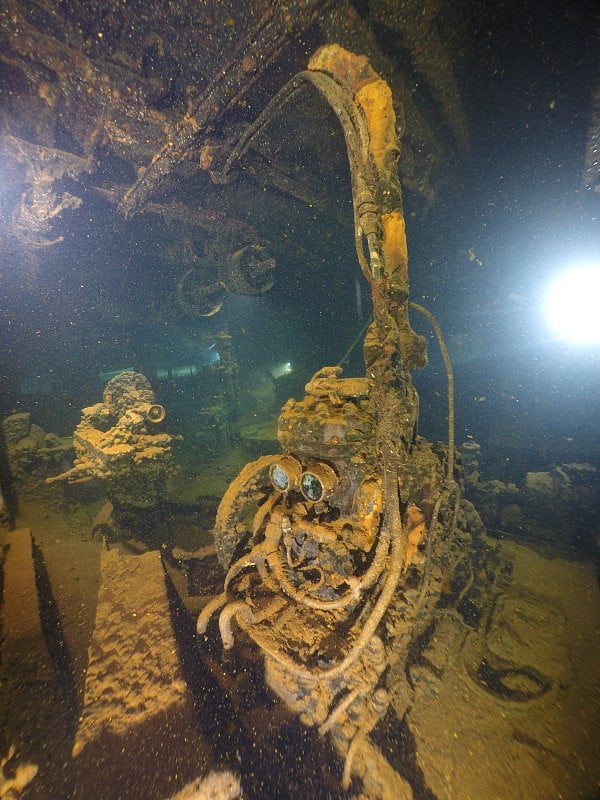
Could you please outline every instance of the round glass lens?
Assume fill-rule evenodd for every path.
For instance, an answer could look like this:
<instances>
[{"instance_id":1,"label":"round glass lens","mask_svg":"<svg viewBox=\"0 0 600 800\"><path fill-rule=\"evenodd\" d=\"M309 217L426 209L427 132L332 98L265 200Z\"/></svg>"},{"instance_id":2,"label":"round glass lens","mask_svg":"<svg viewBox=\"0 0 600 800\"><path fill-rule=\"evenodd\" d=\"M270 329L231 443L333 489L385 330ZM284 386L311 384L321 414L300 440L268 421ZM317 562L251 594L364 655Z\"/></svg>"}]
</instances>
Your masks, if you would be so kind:
<instances>
[{"instance_id":1,"label":"round glass lens","mask_svg":"<svg viewBox=\"0 0 600 800\"><path fill-rule=\"evenodd\" d=\"M323 487L321 482L317 476L311 473L307 472L302 475L301 482L301 489L304 496L309 500L315 502L319 501L322 497L323 493Z\"/></svg>"},{"instance_id":2,"label":"round glass lens","mask_svg":"<svg viewBox=\"0 0 600 800\"><path fill-rule=\"evenodd\" d=\"M275 489L280 491L284 491L288 488L289 482L288 476L285 470L282 466L275 464L270 468L270 479Z\"/></svg>"}]
</instances>

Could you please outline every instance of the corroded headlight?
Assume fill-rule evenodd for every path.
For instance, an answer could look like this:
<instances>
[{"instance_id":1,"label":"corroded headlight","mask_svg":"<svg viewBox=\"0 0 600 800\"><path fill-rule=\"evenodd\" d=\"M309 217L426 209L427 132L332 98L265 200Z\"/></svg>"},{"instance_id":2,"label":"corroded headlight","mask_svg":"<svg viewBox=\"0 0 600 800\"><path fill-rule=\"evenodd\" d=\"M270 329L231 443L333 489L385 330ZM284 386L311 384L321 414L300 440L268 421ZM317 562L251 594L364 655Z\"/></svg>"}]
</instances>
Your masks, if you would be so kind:
<instances>
[{"instance_id":1,"label":"corroded headlight","mask_svg":"<svg viewBox=\"0 0 600 800\"><path fill-rule=\"evenodd\" d=\"M269 472L269 478L274 488L278 491L287 491L292 488L297 488L302 471L301 465L292 456L283 456L278 461L271 465Z\"/></svg>"},{"instance_id":2,"label":"corroded headlight","mask_svg":"<svg viewBox=\"0 0 600 800\"><path fill-rule=\"evenodd\" d=\"M329 498L333 492L337 483L337 478L336 474L332 468L326 464L319 463L313 465L304 472L300 480L300 489L304 497L308 500L315 503Z\"/></svg>"}]
</instances>

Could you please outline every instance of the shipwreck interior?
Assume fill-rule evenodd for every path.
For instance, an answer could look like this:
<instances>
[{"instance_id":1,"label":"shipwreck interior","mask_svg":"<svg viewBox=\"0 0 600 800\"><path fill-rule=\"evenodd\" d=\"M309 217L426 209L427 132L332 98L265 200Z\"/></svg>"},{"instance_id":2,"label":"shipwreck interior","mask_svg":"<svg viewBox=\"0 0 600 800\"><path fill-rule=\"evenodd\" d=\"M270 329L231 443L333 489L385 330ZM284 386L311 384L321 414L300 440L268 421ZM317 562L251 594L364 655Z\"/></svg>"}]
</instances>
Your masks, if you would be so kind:
<instances>
[{"instance_id":1,"label":"shipwreck interior","mask_svg":"<svg viewBox=\"0 0 600 800\"><path fill-rule=\"evenodd\" d=\"M0 721L0 800L305 800L514 800L589 800L600 797L598 583L600 536L600 337L596 311L600 296L600 77L597 66L598 20L593 3L553 4L542 14L535 4L380 0L162 0L155 2L5 0L0 7ZM568 266L579 281L574 291L561 274Z\"/></svg>"}]
</instances>

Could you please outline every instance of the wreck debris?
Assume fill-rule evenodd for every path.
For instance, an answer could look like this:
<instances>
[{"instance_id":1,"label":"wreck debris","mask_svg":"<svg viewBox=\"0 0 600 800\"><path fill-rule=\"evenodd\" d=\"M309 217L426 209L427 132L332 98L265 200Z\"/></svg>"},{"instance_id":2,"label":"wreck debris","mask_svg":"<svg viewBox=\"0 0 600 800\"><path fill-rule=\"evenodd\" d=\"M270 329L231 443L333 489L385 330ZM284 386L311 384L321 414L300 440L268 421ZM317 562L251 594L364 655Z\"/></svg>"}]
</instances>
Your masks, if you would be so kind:
<instances>
[{"instance_id":1,"label":"wreck debris","mask_svg":"<svg viewBox=\"0 0 600 800\"><path fill-rule=\"evenodd\" d=\"M31 73L30 64L47 75L36 89L50 117L57 112L70 121L69 132L85 153L91 155L97 143L106 138L117 153L138 162L146 153L150 153L163 141L167 116L151 106L157 92L156 84L136 73L125 65L104 59L94 58L87 54L85 44L77 27L70 28L64 42L32 24L26 6L14 0L8 0L3 7L3 23L0 27L0 59L12 68L20 70L30 79L34 77Z\"/></svg>"},{"instance_id":2,"label":"wreck debris","mask_svg":"<svg viewBox=\"0 0 600 800\"><path fill-rule=\"evenodd\" d=\"M239 396L237 380L238 376L239 368L234 352L233 345L233 338L225 328L217 333L215 337L217 350L219 354L220 359L216 369L225 401L233 409L235 406L235 399Z\"/></svg>"},{"instance_id":3,"label":"wreck debris","mask_svg":"<svg viewBox=\"0 0 600 800\"><path fill-rule=\"evenodd\" d=\"M190 236L186 236L175 248L173 255L177 260L185 264L186 268L179 276L176 283L175 298L180 309L189 316L196 317L211 317L220 311L225 294L225 288L220 276L222 269L221 265L226 258L226 245L218 236L209 244L205 245L203 257L199 256L196 251L193 240Z\"/></svg>"},{"instance_id":4,"label":"wreck debris","mask_svg":"<svg viewBox=\"0 0 600 800\"><path fill-rule=\"evenodd\" d=\"M35 248L50 246L62 242L64 237L49 238L50 227L49 222L67 208L78 208L82 200L66 192L60 198L52 191L50 182L39 175L32 189L24 193L21 198L20 204L13 218L13 231L16 237L24 243Z\"/></svg>"},{"instance_id":5,"label":"wreck debris","mask_svg":"<svg viewBox=\"0 0 600 800\"><path fill-rule=\"evenodd\" d=\"M210 765L207 744L195 728L191 696L184 678L170 612L165 573L157 550L135 555L118 546L109 548L103 547L101 557L101 576L94 629L89 651L83 708L75 736L72 754L75 761L77 796L83 797L98 793L98 786L102 787L101 796L109 796L117 784L123 796L148 796L155 788L161 775L174 775L187 780ZM140 773L135 765L150 755L153 767Z\"/></svg>"},{"instance_id":6,"label":"wreck debris","mask_svg":"<svg viewBox=\"0 0 600 800\"><path fill-rule=\"evenodd\" d=\"M372 25L356 8L350 0L339 0L320 18L319 23L326 41L334 41L349 51L360 52L366 56L373 67L380 74L385 75L393 94L398 137L401 141L401 152L398 165L402 186L419 194L425 201L425 207L431 206L435 200L441 177L439 173L452 158L452 151L439 135L439 131L434 132L417 106L408 76L399 69L397 61L385 52L379 44Z\"/></svg>"},{"instance_id":7,"label":"wreck debris","mask_svg":"<svg viewBox=\"0 0 600 800\"><path fill-rule=\"evenodd\" d=\"M172 438L169 434L153 430L164 420L166 413L164 407L156 403L154 393L147 379L141 373L123 372L110 380L106 385L101 402L82 410L82 418L74 433L75 463L71 469L46 480L48 484L59 482L78 483L99 479L106 483L108 496L117 506L141 508L156 505L164 496L166 478L172 470Z\"/></svg>"},{"instance_id":8,"label":"wreck debris","mask_svg":"<svg viewBox=\"0 0 600 800\"><path fill-rule=\"evenodd\" d=\"M225 294L224 284L219 279L211 280L212 276L208 270L195 267L185 271L179 276L176 286L176 300L179 307L186 314L193 317L212 317L221 310Z\"/></svg>"},{"instance_id":9,"label":"wreck debris","mask_svg":"<svg viewBox=\"0 0 600 800\"><path fill-rule=\"evenodd\" d=\"M220 170L223 177L246 152L254 137L290 97L311 84L333 108L344 131L351 171L357 258L372 289L374 316L365 340L366 378L341 378L341 367L322 367L307 384L305 398L285 404L278 422L278 436L283 455L263 457L245 467L223 496L213 530L219 559L227 571L223 592L207 605L198 618L197 631L204 634L212 615L219 612L219 629L225 650L235 644L235 622L264 653L266 682L304 722L329 735L345 761L343 787L349 789L353 774L361 777L363 794L371 798L412 797L411 789L376 748L368 736L389 710L386 670L405 663L409 645L440 596L442 573L450 575L466 557L458 542L470 539L460 507L462 494L454 478L454 453L434 453L429 444L415 435L419 402L408 369L425 364L424 340L413 332L408 317L408 262L401 194L396 168L399 151L390 89L363 58L332 44L319 50L309 61L309 69L290 80L236 144Z\"/></svg>"},{"instance_id":10,"label":"wreck debris","mask_svg":"<svg viewBox=\"0 0 600 800\"><path fill-rule=\"evenodd\" d=\"M257 134L290 98L309 85L313 85L335 111L344 132L350 162L355 223L356 254L366 279L372 284L375 322L367 336L365 351L368 369L373 369L368 352L386 352L388 358L397 348L398 342L406 368L415 368L426 364L425 340L414 333L408 319L408 275L406 237L402 210L401 189L396 167L399 151L395 128L395 116L389 87L372 69L364 57L352 56L336 44L321 48L311 59L308 70L298 74L273 98L255 122L242 136L227 158L220 172L220 180L244 154ZM388 347L378 347L375 338L389 338ZM364 259L363 238L368 252L369 263ZM398 328L395 337L389 327Z\"/></svg>"},{"instance_id":11,"label":"wreck debris","mask_svg":"<svg viewBox=\"0 0 600 800\"><path fill-rule=\"evenodd\" d=\"M410 129L404 140L400 166L403 180L429 197L435 193L439 176L451 158L413 102L402 72L378 42L370 17L357 12L351 3L326 0L295 0L284 7L254 0L237 13L230 30L222 30L226 12L187 2L161 5L140 15L132 8L110 4L92 11L77 1L63 6L7 0L0 13L0 61L5 69L2 97L4 135L20 140L30 151L31 179L15 174L19 189L11 201L14 232L29 249L44 248L62 241L57 219L94 195L105 197L129 215L161 205L179 224L206 221L220 228L247 224L225 210L214 212L212 200L222 195L206 185L214 167L237 137L241 123L273 77L272 65L276 63L284 76L292 73L303 48L302 35L310 28L315 41L337 41L351 49L364 46L379 71L384 73L399 96L397 126L400 137L406 132L405 110ZM249 160L244 170L263 186L322 210L328 218L345 225L327 187L308 170L298 171L279 154ZM83 163L83 173L65 173L63 185L46 174L51 150ZM178 200L182 178L201 187L203 209L197 210L197 195L190 204ZM262 239L249 230L240 238L239 247ZM423 14L433 29L438 11L436 6ZM16 159L11 146L4 151L11 166ZM160 182L164 200L150 196ZM429 72L428 81L440 76Z\"/></svg>"},{"instance_id":12,"label":"wreck debris","mask_svg":"<svg viewBox=\"0 0 600 800\"><path fill-rule=\"evenodd\" d=\"M250 296L265 293L273 287L273 272L276 266L276 262L266 251L264 247L258 244L252 244L244 247L233 253L226 261L222 280L227 291L233 294Z\"/></svg>"},{"instance_id":13,"label":"wreck debris","mask_svg":"<svg viewBox=\"0 0 600 800\"><path fill-rule=\"evenodd\" d=\"M92 161L61 150L30 143L11 135L5 135L0 141L0 154L9 156L26 167L25 182L30 186L21 196L20 202L13 213L13 233L21 241L31 247L45 247L64 241L62 236L52 238L51 227L52 220L58 216L66 209L75 209L81 205L82 199L66 191L59 195L53 186L66 176L77 177L83 172L93 172Z\"/></svg>"},{"instance_id":14,"label":"wreck debris","mask_svg":"<svg viewBox=\"0 0 600 800\"><path fill-rule=\"evenodd\" d=\"M461 444L462 458L466 475L465 484L467 496L475 502L488 529L493 533L502 537L507 536L551 543L556 546L575 547L589 553L596 551L598 546L597 520L600 507L600 490L597 484L597 470L593 465L583 462L557 464L545 471L529 471L519 483L501 481L497 479L486 480L480 473L481 448L473 439Z\"/></svg>"},{"instance_id":15,"label":"wreck debris","mask_svg":"<svg viewBox=\"0 0 600 800\"><path fill-rule=\"evenodd\" d=\"M211 317L220 311L226 293L251 296L267 292L273 285L273 273L277 264L261 244L251 244L240 248L231 253L227 253L223 243L218 241L205 249L208 253L204 258L197 256L190 238L183 241L182 258L186 264L191 266L178 277L175 296L179 306L187 315L195 317Z\"/></svg>"},{"instance_id":16,"label":"wreck debris","mask_svg":"<svg viewBox=\"0 0 600 800\"><path fill-rule=\"evenodd\" d=\"M2 760L0 771L0 797L7 800L16 800L39 771L35 764L18 764L23 760L38 759L35 755L44 744L43 737L53 730L59 742L68 733L66 718L56 718L57 705L63 697L60 690L60 679L48 647L42 622L34 558L34 543L29 529L19 529L6 533L7 552L3 567L2 639L0 677L0 716L2 730L10 735L14 746ZM62 778L62 752L58 745L39 764L42 781L46 780L53 789L56 784L55 778Z\"/></svg>"},{"instance_id":17,"label":"wreck debris","mask_svg":"<svg viewBox=\"0 0 600 800\"><path fill-rule=\"evenodd\" d=\"M480 462L481 447L474 439L469 439L461 444L460 448L466 484L469 485L471 484L476 485L481 477L479 472Z\"/></svg>"},{"instance_id":18,"label":"wreck debris","mask_svg":"<svg viewBox=\"0 0 600 800\"><path fill-rule=\"evenodd\" d=\"M206 777L197 779L188 784L169 800L242 800L242 790L239 778L232 773L227 771L221 772L213 772L209 773Z\"/></svg>"},{"instance_id":19,"label":"wreck debris","mask_svg":"<svg viewBox=\"0 0 600 800\"><path fill-rule=\"evenodd\" d=\"M9 770L5 769L7 765L13 758L15 754L15 747L11 744L5 757L0 758L0 796L1 800L18 800L25 789L37 775L38 771L38 766L34 764L18 764L15 769L13 775L9 775Z\"/></svg>"},{"instance_id":20,"label":"wreck debris","mask_svg":"<svg viewBox=\"0 0 600 800\"><path fill-rule=\"evenodd\" d=\"M26 484L36 483L61 470L71 455L73 446L71 437L59 437L53 433L47 433L38 425L32 422L30 412L21 412L5 417L2 423L2 432L5 443L11 476L15 481Z\"/></svg>"},{"instance_id":21,"label":"wreck debris","mask_svg":"<svg viewBox=\"0 0 600 800\"><path fill-rule=\"evenodd\" d=\"M288 41L310 27L321 11L330 4L330 0L298 0L283 7L270 4L256 25L238 45L232 58L218 73L202 93L195 104L178 124L166 143L154 155L149 165L125 195L119 207L125 216L131 216L141 210L146 200L155 190L164 176L197 145L199 133L210 129L245 93L263 71L274 61Z\"/></svg>"},{"instance_id":22,"label":"wreck debris","mask_svg":"<svg viewBox=\"0 0 600 800\"><path fill-rule=\"evenodd\" d=\"M401 472L404 538L399 536L384 502L385 493L394 491L379 478L380 460L374 434L377 416L367 379L341 379L339 368L326 368L312 377L303 401L288 401L279 419L279 439L285 454L264 457L248 465L226 491L219 508L214 529L218 556L227 571L223 593L206 606L198 620L198 631L204 633L213 614L219 612L219 626L225 648L234 646L234 621L263 650L267 683L307 725L317 725L323 735L331 734L336 747L368 784L366 762L376 760L376 749L367 736L387 712L388 702L383 676L389 665L403 660L408 643L439 596L442 570L464 558L455 539L463 535L453 528L459 494L444 491L444 466L423 440L417 441ZM380 765L380 787L401 785L407 798L405 783L379 754ZM421 589L397 593L398 585L408 579ZM442 516L452 522L443 534L439 521ZM387 790L367 796L392 797Z\"/></svg>"}]
</instances>

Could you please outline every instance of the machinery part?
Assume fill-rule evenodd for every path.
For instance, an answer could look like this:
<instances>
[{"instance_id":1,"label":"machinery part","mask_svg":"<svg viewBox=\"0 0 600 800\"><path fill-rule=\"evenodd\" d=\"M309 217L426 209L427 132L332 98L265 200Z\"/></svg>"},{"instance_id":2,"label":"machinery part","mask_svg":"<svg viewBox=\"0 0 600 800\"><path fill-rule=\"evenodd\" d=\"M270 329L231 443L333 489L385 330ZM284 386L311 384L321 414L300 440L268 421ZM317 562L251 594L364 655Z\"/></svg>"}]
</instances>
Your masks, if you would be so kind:
<instances>
[{"instance_id":1,"label":"machinery part","mask_svg":"<svg viewBox=\"0 0 600 800\"><path fill-rule=\"evenodd\" d=\"M222 281L218 280L207 283L205 272L196 268L192 268L184 272L178 279L176 287L176 299L181 309L187 314L194 317L210 317L219 312L222 306L225 293L225 287Z\"/></svg>"},{"instance_id":2,"label":"machinery part","mask_svg":"<svg viewBox=\"0 0 600 800\"><path fill-rule=\"evenodd\" d=\"M269 493L270 482L269 475L271 467L276 464L279 459L274 456L265 456L251 463L242 470L234 482L229 486L222 499L217 512L214 529L213 529L218 559L225 568L229 567L236 549L246 534L245 530L241 533L241 526L237 525L238 515L242 514L245 520L253 520L256 513L261 503Z\"/></svg>"},{"instance_id":3,"label":"machinery part","mask_svg":"<svg viewBox=\"0 0 600 800\"><path fill-rule=\"evenodd\" d=\"M139 405L138 410L143 415L146 421L157 424L163 421L166 416L166 410L162 405L155 403L145 403Z\"/></svg>"},{"instance_id":4,"label":"machinery part","mask_svg":"<svg viewBox=\"0 0 600 800\"><path fill-rule=\"evenodd\" d=\"M327 500L331 497L338 482L337 476L334 470L328 465L324 463L316 463L309 466L303 473L300 480L300 490L305 499L314 503L320 503Z\"/></svg>"},{"instance_id":5,"label":"machinery part","mask_svg":"<svg viewBox=\"0 0 600 800\"><path fill-rule=\"evenodd\" d=\"M296 459L290 456L283 456L272 464L269 470L269 477L273 486L276 491L287 491L292 488L296 488L300 485L300 481L302 474L302 466Z\"/></svg>"},{"instance_id":6,"label":"machinery part","mask_svg":"<svg viewBox=\"0 0 600 800\"><path fill-rule=\"evenodd\" d=\"M130 409L137 407L143 415L142 409L154 404L155 400L154 393L148 380L143 374L135 372L122 372L109 380L103 392L103 403L109 415L116 417L121 417Z\"/></svg>"},{"instance_id":7,"label":"machinery part","mask_svg":"<svg viewBox=\"0 0 600 800\"><path fill-rule=\"evenodd\" d=\"M275 259L269 256L264 247L258 244L250 244L236 251L228 257L223 273L219 276L229 293L241 295L254 295L261 294L271 289L273 285L273 272L276 266Z\"/></svg>"},{"instance_id":8,"label":"machinery part","mask_svg":"<svg viewBox=\"0 0 600 800\"><path fill-rule=\"evenodd\" d=\"M279 420L279 437L286 450L281 456L266 456L246 466L228 489L218 509L214 531L217 553L227 571L223 592L204 609L198 620L197 631L205 634L211 617L218 612L220 633L225 650L235 645L235 625L240 627L263 651L268 683L307 724L318 725L323 735L330 734L344 758L357 732L365 736L364 751L372 755L368 734L387 711L387 691L381 682L385 668L406 656L407 639L417 632L417 624L439 595L438 563L448 559L453 540L451 494L445 486L443 463L424 442L416 444L398 476L385 450L379 463L377 451L364 447L373 440L379 414L362 383L340 377L340 369L320 369L307 385L307 395L301 402L288 401ZM319 481L322 490L307 499L302 489L306 474ZM384 633L399 624L404 636ZM409 603L406 585L417 586ZM439 526L441 509L449 525ZM330 420L335 419L336 436L332 436ZM436 476L427 486L422 475ZM351 772L354 759L345 761ZM398 479L404 488L400 499ZM326 459L313 455L320 451Z\"/></svg>"},{"instance_id":9,"label":"machinery part","mask_svg":"<svg viewBox=\"0 0 600 800\"><path fill-rule=\"evenodd\" d=\"M245 151L256 134L293 94L308 83L316 88L335 111L345 134L351 173L357 256L372 290L374 317L364 341L366 377L343 379L341 366L321 368L308 382L304 399L285 403L278 422L278 436L284 455L265 457L246 466L226 491L218 510L214 530L217 553L227 572L222 593L200 614L197 630L203 634L213 613L219 611L219 627L224 649L234 646L234 622L258 645L264 655L266 682L306 724L319 726L345 760L343 784L348 788L353 770L360 774L368 797L384 797L380 790L370 786L365 759L382 758L368 737L388 709L388 692L383 683L387 668L406 662L410 644L440 596L442 580L464 556L456 545L460 493L453 479L453 453L441 454L415 435L419 402L408 369L425 364L424 340L413 332L408 317L408 266L400 187L395 169L398 151L390 89L363 58L330 44L310 58L309 69L296 77L277 95L239 141L224 165L224 175ZM403 797L408 797L405 783L389 766Z\"/></svg>"},{"instance_id":10,"label":"machinery part","mask_svg":"<svg viewBox=\"0 0 600 800\"><path fill-rule=\"evenodd\" d=\"M207 368L213 367L220 362L220 356L216 349L209 348L210 355L210 359L199 364L191 364L175 366L161 367L154 370L152 374L153 378L157 381L175 381L201 377ZM98 377L101 383L105 383L112 378L124 372L134 372L134 367L128 367L118 370L108 371L100 374Z\"/></svg>"},{"instance_id":11,"label":"machinery part","mask_svg":"<svg viewBox=\"0 0 600 800\"><path fill-rule=\"evenodd\" d=\"M156 370L156 379L160 381L167 380L176 380L188 378L195 378L200 374L201 368L194 365L190 365L186 366L183 366L167 368L160 368Z\"/></svg>"},{"instance_id":12,"label":"machinery part","mask_svg":"<svg viewBox=\"0 0 600 800\"><path fill-rule=\"evenodd\" d=\"M371 68L366 58L353 55L337 45L328 45L319 49L309 60L309 69L297 75L283 87L240 139L228 157L218 178L222 181L235 162L242 157L257 134L288 101L308 84L316 88L338 117L345 137L351 172L357 257L367 281L380 285L381 292L373 292L376 324L379 308L388 306L398 330L405 362L408 367L422 366L426 363L424 339L413 332L408 319L408 278L406 236L401 201L401 189L395 166L400 152L395 131L395 116L389 87ZM367 245L369 264L364 260L363 237Z\"/></svg>"},{"instance_id":13,"label":"machinery part","mask_svg":"<svg viewBox=\"0 0 600 800\"><path fill-rule=\"evenodd\" d=\"M315 462L304 470L299 462L291 456L283 456L269 468L269 477L275 491L287 491L294 489L300 492L308 502L319 503L330 498L338 482L337 474L329 465Z\"/></svg>"},{"instance_id":14,"label":"machinery part","mask_svg":"<svg viewBox=\"0 0 600 800\"><path fill-rule=\"evenodd\" d=\"M99 479L106 483L109 496L120 507L151 507L161 499L165 490L165 479L172 469L172 436L161 432L149 432L148 426L156 427L165 419L166 409L156 402L150 383L144 375L134 372L122 372L110 380L105 387L102 402L83 409L81 419L74 433L75 463L72 468L54 477L47 479L47 483L63 482L78 483Z\"/></svg>"},{"instance_id":15,"label":"machinery part","mask_svg":"<svg viewBox=\"0 0 600 800\"><path fill-rule=\"evenodd\" d=\"M408 307L421 313L432 325L445 366L447 378L448 425L448 448L447 481L449 486L454 479L455 426L454 383L454 375L452 366L448 351L446 347L441 329L434 315L425 307L411 301Z\"/></svg>"},{"instance_id":16,"label":"machinery part","mask_svg":"<svg viewBox=\"0 0 600 800\"><path fill-rule=\"evenodd\" d=\"M229 256L222 253L212 259L203 259L195 258L197 265L183 272L176 282L176 298L180 307L186 314L196 317L210 317L220 311L226 292L242 295L257 295L267 291L273 286L273 274L276 264L275 260L269 256L261 245L253 244L239 249Z\"/></svg>"}]
</instances>

